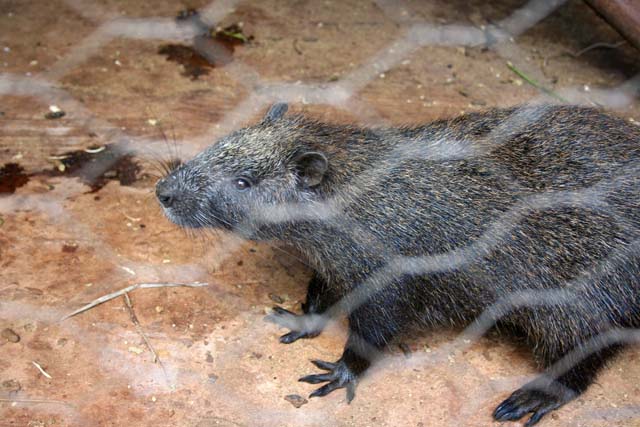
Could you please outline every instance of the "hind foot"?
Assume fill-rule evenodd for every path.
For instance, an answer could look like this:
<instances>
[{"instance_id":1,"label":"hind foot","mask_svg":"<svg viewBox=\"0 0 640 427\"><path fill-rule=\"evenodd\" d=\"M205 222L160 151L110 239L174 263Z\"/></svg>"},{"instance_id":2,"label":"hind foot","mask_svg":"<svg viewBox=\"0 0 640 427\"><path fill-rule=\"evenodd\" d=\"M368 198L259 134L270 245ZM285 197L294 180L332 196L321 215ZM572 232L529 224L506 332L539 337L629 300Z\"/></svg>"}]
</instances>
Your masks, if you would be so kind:
<instances>
[{"instance_id":1,"label":"hind foot","mask_svg":"<svg viewBox=\"0 0 640 427\"><path fill-rule=\"evenodd\" d=\"M313 360L311 361L316 367L329 372L321 374L308 375L299 379L299 381L314 384L318 384L324 382L328 383L317 389L308 396L311 397L319 397L324 396L337 389L342 388L346 388L347 398L347 402L351 402L355 396L355 392L357 375L342 361L334 362L327 362L319 360Z\"/></svg>"},{"instance_id":2,"label":"hind foot","mask_svg":"<svg viewBox=\"0 0 640 427\"><path fill-rule=\"evenodd\" d=\"M575 394L557 383L555 383L557 390L555 390L551 387L537 387L533 384L528 384L514 392L511 396L500 404L494 411L493 416L497 421L513 421L518 420L529 413L534 413L524 425L526 427L532 426L539 422L542 417L548 413L558 408L571 399Z\"/></svg>"},{"instance_id":3,"label":"hind foot","mask_svg":"<svg viewBox=\"0 0 640 427\"><path fill-rule=\"evenodd\" d=\"M299 315L294 313L279 306L275 306L272 313L266 316L265 320L278 325L282 327L290 329L290 332L283 335L279 338L281 343L290 344L302 338L308 339L318 336L322 331L325 322L320 315L310 314L305 314Z\"/></svg>"},{"instance_id":4,"label":"hind foot","mask_svg":"<svg viewBox=\"0 0 640 427\"><path fill-rule=\"evenodd\" d=\"M350 403L355 396L355 390L359 376L369 367L371 361L359 356L351 349L347 348L340 359L336 362L327 362L319 360L313 360L311 361L316 367L329 372L321 374L308 375L299 379L299 381L315 384L326 382L328 383L311 393L309 397L319 397L324 396L339 388L346 388L347 402Z\"/></svg>"}]
</instances>

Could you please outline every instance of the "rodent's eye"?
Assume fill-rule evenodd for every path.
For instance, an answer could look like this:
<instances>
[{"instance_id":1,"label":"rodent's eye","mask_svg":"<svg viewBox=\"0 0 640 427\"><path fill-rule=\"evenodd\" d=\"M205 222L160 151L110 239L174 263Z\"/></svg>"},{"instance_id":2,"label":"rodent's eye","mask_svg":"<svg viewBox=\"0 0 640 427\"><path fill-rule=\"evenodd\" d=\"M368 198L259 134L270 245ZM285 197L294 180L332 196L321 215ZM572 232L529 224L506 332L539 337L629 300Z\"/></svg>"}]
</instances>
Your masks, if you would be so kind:
<instances>
[{"instance_id":1,"label":"rodent's eye","mask_svg":"<svg viewBox=\"0 0 640 427\"><path fill-rule=\"evenodd\" d=\"M235 188L240 191L242 191L246 190L251 187L251 182L246 178L236 178L234 181Z\"/></svg>"}]
</instances>

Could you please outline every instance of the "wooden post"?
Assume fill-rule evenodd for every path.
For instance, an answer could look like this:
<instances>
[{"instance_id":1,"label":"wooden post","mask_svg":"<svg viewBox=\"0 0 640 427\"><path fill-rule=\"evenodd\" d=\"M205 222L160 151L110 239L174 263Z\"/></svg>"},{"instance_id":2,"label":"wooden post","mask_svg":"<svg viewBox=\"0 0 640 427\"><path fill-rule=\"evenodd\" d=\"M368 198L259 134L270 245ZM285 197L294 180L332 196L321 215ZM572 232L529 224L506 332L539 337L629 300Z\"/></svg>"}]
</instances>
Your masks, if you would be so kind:
<instances>
[{"instance_id":1,"label":"wooden post","mask_svg":"<svg viewBox=\"0 0 640 427\"><path fill-rule=\"evenodd\" d=\"M632 44L640 50L640 0L585 0L589 5L623 36Z\"/></svg>"}]
</instances>

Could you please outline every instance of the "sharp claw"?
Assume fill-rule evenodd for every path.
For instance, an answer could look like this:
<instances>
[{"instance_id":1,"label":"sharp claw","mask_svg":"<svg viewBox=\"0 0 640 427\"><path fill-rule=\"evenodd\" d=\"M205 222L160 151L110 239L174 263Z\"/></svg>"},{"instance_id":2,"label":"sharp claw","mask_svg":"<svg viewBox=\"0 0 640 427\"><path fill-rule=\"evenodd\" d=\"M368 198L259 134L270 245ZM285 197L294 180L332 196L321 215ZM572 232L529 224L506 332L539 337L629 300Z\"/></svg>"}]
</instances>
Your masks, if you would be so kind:
<instances>
[{"instance_id":1,"label":"sharp claw","mask_svg":"<svg viewBox=\"0 0 640 427\"><path fill-rule=\"evenodd\" d=\"M524 427L530 427L538 423L542 417L547 413L542 411L536 411L524 425Z\"/></svg>"},{"instance_id":2,"label":"sharp claw","mask_svg":"<svg viewBox=\"0 0 640 427\"><path fill-rule=\"evenodd\" d=\"M552 403L547 405L541 408L538 408L531 417L525 424L525 427L530 427L536 424L548 413L556 409L562 405L556 402Z\"/></svg>"},{"instance_id":3,"label":"sharp claw","mask_svg":"<svg viewBox=\"0 0 640 427\"><path fill-rule=\"evenodd\" d=\"M313 364L320 369L328 371L332 371L336 369L337 368L337 364L336 363L328 362L320 360L311 360L312 365Z\"/></svg>"},{"instance_id":4,"label":"sharp claw","mask_svg":"<svg viewBox=\"0 0 640 427\"><path fill-rule=\"evenodd\" d=\"M495 409L493 415L496 420L501 421L515 421L532 412L534 413L524 425L526 427L530 427L538 423L546 414L562 405L562 402L557 401L554 397L544 392L524 389L520 389L515 392Z\"/></svg>"},{"instance_id":5,"label":"sharp claw","mask_svg":"<svg viewBox=\"0 0 640 427\"><path fill-rule=\"evenodd\" d=\"M297 332L289 332L289 333L282 335L279 339L280 343L288 344L292 343L296 341L304 336L304 334Z\"/></svg>"},{"instance_id":6,"label":"sharp claw","mask_svg":"<svg viewBox=\"0 0 640 427\"><path fill-rule=\"evenodd\" d=\"M498 421L506 421L507 419L506 415L510 412L508 409L504 408L494 414L494 418Z\"/></svg>"},{"instance_id":7,"label":"sharp claw","mask_svg":"<svg viewBox=\"0 0 640 427\"><path fill-rule=\"evenodd\" d=\"M501 421L503 417L504 417L506 413L510 412L511 408L511 405L509 400L505 400L494 410L493 417L497 420Z\"/></svg>"},{"instance_id":8,"label":"sharp claw","mask_svg":"<svg viewBox=\"0 0 640 427\"><path fill-rule=\"evenodd\" d=\"M495 409L494 414L494 418L499 421L510 421L517 420L523 416L526 412L522 412L522 408L512 402L510 397Z\"/></svg>"},{"instance_id":9,"label":"sharp claw","mask_svg":"<svg viewBox=\"0 0 640 427\"><path fill-rule=\"evenodd\" d=\"M328 381L331 381L335 379L335 377L332 373L328 373L326 374L308 375L300 378L299 381L308 383L315 384Z\"/></svg>"},{"instance_id":10,"label":"sharp claw","mask_svg":"<svg viewBox=\"0 0 640 427\"><path fill-rule=\"evenodd\" d=\"M271 309L276 313L282 315L291 315L296 316L295 313L292 312L288 310L278 306L275 306Z\"/></svg>"},{"instance_id":11,"label":"sharp claw","mask_svg":"<svg viewBox=\"0 0 640 427\"><path fill-rule=\"evenodd\" d=\"M337 380L335 380L331 382L327 384L326 384L313 392L309 395L310 398L315 397L320 397L324 396L341 387L341 386Z\"/></svg>"},{"instance_id":12,"label":"sharp claw","mask_svg":"<svg viewBox=\"0 0 640 427\"><path fill-rule=\"evenodd\" d=\"M498 421L503 421L501 422L508 421L515 421L523 417L524 413L521 414L517 412L509 411L505 411L505 413L500 417L495 419Z\"/></svg>"},{"instance_id":13,"label":"sharp claw","mask_svg":"<svg viewBox=\"0 0 640 427\"><path fill-rule=\"evenodd\" d=\"M496 407L493 413L494 420L495 419L499 421L502 415L503 409L506 404L506 402L502 402L498 407Z\"/></svg>"},{"instance_id":14,"label":"sharp claw","mask_svg":"<svg viewBox=\"0 0 640 427\"><path fill-rule=\"evenodd\" d=\"M347 403L351 403L355 396L355 382L349 382L346 387L347 399Z\"/></svg>"}]
</instances>

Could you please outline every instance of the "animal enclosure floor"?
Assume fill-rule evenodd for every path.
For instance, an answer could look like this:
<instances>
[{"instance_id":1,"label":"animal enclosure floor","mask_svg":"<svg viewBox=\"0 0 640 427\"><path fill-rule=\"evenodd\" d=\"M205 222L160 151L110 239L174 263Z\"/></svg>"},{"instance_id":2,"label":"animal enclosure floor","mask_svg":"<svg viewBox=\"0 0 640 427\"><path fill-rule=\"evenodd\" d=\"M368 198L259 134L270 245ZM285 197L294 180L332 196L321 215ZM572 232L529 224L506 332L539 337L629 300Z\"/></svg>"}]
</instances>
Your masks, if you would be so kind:
<instances>
[{"instance_id":1,"label":"animal enclosure floor","mask_svg":"<svg viewBox=\"0 0 640 427\"><path fill-rule=\"evenodd\" d=\"M43 1L0 0L0 377L0 426L444 426L497 426L490 416L496 405L538 372L529 354L517 345L492 335L475 342L459 342L459 331L441 331L403 338L403 351L397 346L359 383L354 402L347 405L343 389L322 398L307 399L314 387L296 380L317 370L309 359L338 359L347 335L343 323L333 325L319 337L283 346L277 339L284 332L263 319L274 304L298 311L311 273L290 251L244 241L223 233L189 235L167 222L154 199L154 159L178 153L187 158L231 130L259 119L269 103L280 96L293 102L290 108L325 120L366 125L419 123L466 112L539 100L553 100L530 83L536 83L573 102L608 105L611 112L639 124L640 105L632 90L640 72L640 55L581 1L570 1L509 39L486 48L459 38L450 43L446 34L479 34L526 4L521 1L276 1L61 0ZM640 349L625 351L583 396L543 419L541 426L640 426ZM60 318L96 298L137 283L177 283L207 282L209 286L138 289L129 293L131 308L121 296L66 320ZM214 41L214 60L198 56L192 35L177 21L187 21L196 8L213 24L205 39ZM429 43L427 28L444 28L454 23L461 26Z\"/></svg>"}]
</instances>

